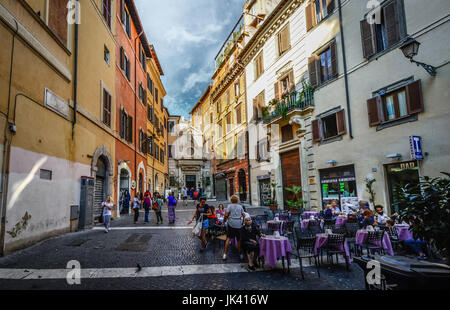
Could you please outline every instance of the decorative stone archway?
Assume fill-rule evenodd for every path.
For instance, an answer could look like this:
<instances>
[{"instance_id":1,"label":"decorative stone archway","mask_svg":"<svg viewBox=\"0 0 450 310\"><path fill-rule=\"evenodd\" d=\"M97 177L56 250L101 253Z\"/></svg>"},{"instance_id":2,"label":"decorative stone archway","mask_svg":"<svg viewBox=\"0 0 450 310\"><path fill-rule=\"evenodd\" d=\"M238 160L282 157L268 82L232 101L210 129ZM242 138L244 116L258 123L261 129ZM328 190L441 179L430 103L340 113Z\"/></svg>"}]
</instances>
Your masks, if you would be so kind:
<instances>
[{"instance_id":1,"label":"decorative stone archway","mask_svg":"<svg viewBox=\"0 0 450 310\"><path fill-rule=\"evenodd\" d=\"M103 161L104 167L106 171L104 171L104 186L104 191L105 197L112 194L112 182L114 174L113 169L112 162L112 158L108 149L104 146L99 146L95 151L92 158L91 167L91 175L96 181L97 176L99 160Z\"/></svg>"},{"instance_id":2,"label":"decorative stone archway","mask_svg":"<svg viewBox=\"0 0 450 310\"><path fill-rule=\"evenodd\" d=\"M147 189L146 174L146 170L143 162L141 161L138 166L137 173L137 177L136 175L137 181L137 189L139 188L140 176L141 171L142 169L143 180L142 178L143 184L143 191L142 195Z\"/></svg>"}]
</instances>

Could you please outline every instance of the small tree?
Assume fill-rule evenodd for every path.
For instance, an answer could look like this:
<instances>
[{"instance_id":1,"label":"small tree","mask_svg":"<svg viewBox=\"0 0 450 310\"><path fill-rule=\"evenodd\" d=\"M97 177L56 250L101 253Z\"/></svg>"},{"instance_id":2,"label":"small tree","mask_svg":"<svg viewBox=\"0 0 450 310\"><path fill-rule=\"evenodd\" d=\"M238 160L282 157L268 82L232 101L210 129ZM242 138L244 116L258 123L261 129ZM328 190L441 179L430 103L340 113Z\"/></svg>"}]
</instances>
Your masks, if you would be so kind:
<instances>
[{"instance_id":1,"label":"small tree","mask_svg":"<svg viewBox=\"0 0 450 310\"><path fill-rule=\"evenodd\" d=\"M401 209L399 216L401 220L411 223L410 229L415 239L419 238L434 246L441 254L447 258L447 264L450 264L450 207L449 203L450 193L450 174L442 173L448 177L431 178L427 176L421 179L419 184L413 185L409 184L400 190L400 201L399 205Z\"/></svg>"},{"instance_id":2,"label":"small tree","mask_svg":"<svg viewBox=\"0 0 450 310\"><path fill-rule=\"evenodd\" d=\"M294 195L294 200L292 200L286 201L288 206L291 208L300 210L303 209L304 204L307 202L301 198L302 191L302 187L300 186L293 186L292 188L286 187L285 189L288 191L293 193Z\"/></svg>"}]
</instances>

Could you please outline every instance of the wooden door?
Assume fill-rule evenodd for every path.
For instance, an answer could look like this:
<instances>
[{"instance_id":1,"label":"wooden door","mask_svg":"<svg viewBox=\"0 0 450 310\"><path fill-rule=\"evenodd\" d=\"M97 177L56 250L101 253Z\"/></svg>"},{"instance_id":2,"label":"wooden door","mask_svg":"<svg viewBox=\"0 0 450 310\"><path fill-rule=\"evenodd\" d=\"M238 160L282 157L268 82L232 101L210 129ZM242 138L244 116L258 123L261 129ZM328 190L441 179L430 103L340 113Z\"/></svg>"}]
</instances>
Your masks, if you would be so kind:
<instances>
[{"instance_id":1,"label":"wooden door","mask_svg":"<svg viewBox=\"0 0 450 310\"><path fill-rule=\"evenodd\" d=\"M300 162L300 158L298 149L280 154L282 171L283 189L283 193L284 197L283 198L285 209L287 209L287 205L286 200L293 200L294 196L292 192L286 191L286 187L301 186L301 177Z\"/></svg>"}]
</instances>

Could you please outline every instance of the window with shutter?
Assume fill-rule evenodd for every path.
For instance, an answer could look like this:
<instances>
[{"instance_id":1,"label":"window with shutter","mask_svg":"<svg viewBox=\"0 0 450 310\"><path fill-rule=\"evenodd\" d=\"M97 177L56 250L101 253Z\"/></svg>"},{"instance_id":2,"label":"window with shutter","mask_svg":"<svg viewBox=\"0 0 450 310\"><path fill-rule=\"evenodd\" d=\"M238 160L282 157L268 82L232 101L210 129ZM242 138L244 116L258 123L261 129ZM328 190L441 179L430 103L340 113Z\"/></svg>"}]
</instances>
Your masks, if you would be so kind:
<instances>
[{"instance_id":1,"label":"window with shutter","mask_svg":"<svg viewBox=\"0 0 450 310\"><path fill-rule=\"evenodd\" d=\"M365 19L360 22L361 34L361 36L363 52L363 57L367 59L376 53L376 43L375 38L376 40L375 29L375 25L371 24L368 23L366 19Z\"/></svg>"},{"instance_id":2,"label":"window with shutter","mask_svg":"<svg viewBox=\"0 0 450 310\"><path fill-rule=\"evenodd\" d=\"M120 0L120 16L122 24L126 23L125 22L125 7L124 0Z\"/></svg>"},{"instance_id":3,"label":"window with shutter","mask_svg":"<svg viewBox=\"0 0 450 310\"><path fill-rule=\"evenodd\" d=\"M102 5L103 16L109 28L111 28L111 0L103 0L103 7Z\"/></svg>"},{"instance_id":4,"label":"window with shutter","mask_svg":"<svg viewBox=\"0 0 450 310\"><path fill-rule=\"evenodd\" d=\"M279 85L279 82L275 83L274 84L274 98L278 100L281 100Z\"/></svg>"},{"instance_id":5,"label":"window with shutter","mask_svg":"<svg viewBox=\"0 0 450 310\"><path fill-rule=\"evenodd\" d=\"M330 44L330 48L331 66L331 77L334 78L338 76L337 56L336 46L336 42L333 40Z\"/></svg>"},{"instance_id":6,"label":"window with shutter","mask_svg":"<svg viewBox=\"0 0 450 310\"><path fill-rule=\"evenodd\" d=\"M123 111L124 110L120 109L119 116L119 134L122 139L124 136L123 118Z\"/></svg>"},{"instance_id":7,"label":"window with shutter","mask_svg":"<svg viewBox=\"0 0 450 310\"><path fill-rule=\"evenodd\" d=\"M290 46L290 38L289 29L289 25L288 23L278 34L278 55L280 56L288 50L289 50Z\"/></svg>"},{"instance_id":8,"label":"window with shutter","mask_svg":"<svg viewBox=\"0 0 450 310\"><path fill-rule=\"evenodd\" d=\"M385 30L386 34L387 48L391 47L391 46L400 41L399 18L397 0L394 0L390 3L389 3L384 7L383 12Z\"/></svg>"},{"instance_id":9,"label":"window with shutter","mask_svg":"<svg viewBox=\"0 0 450 310\"><path fill-rule=\"evenodd\" d=\"M380 119L378 103L378 98L376 97L368 100L367 101L367 105L369 121L369 124L371 127L380 124L381 120Z\"/></svg>"},{"instance_id":10,"label":"window with shutter","mask_svg":"<svg viewBox=\"0 0 450 310\"><path fill-rule=\"evenodd\" d=\"M259 78L262 75L263 71L263 52L261 51L259 55L255 58L254 64L255 72L255 80Z\"/></svg>"},{"instance_id":11,"label":"window with shutter","mask_svg":"<svg viewBox=\"0 0 450 310\"><path fill-rule=\"evenodd\" d=\"M286 125L281 128L282 136L282 143L289 141L293 139L293 129L291 125Z\"/></svg>"},{"instance_id":12,"label":"window with shutter","mask_svg":"<svg viewBox=\"0 0 450 310\"><path fill-rule=\"evenodd\" d=\"M312 124L312 136L313 142L317 142L321 141L320 121L321 120L313 120L311 126Z\"/></svg>"},{"instance_id":13,"label":"window with shutter","mask_svg":"<svg viewBox=\"0 0 450 310\"><path fill-rule=\"evenodd\" d=\"M241 124L241 105L239 105L236 109L236 120L237 124Z\"/></svg>"},{"instance_id":14,"label":"window with shutter","mask_svg":"<svg viewBox=\"0 0 450 310\"><path fill-rule=\"evenodd\" d=\"M110 94L104 88L103 93L103 123L109 127L111 127L111 102L112 98Z\"/></svg>"},{"instance_id":15,"label":"window with shutter","mask_svg":"<svg viewBox=\"0 0 450 310\"><path fill-rule=\"evenodd\" d=\"M317 62L317 56L314 55L308 58L308 66L309 78L309 82L312 87L317 87L319 84L318 77Z\"/></svg>"},{"instance_id":16,"label":"window with shutter","mask_svg":"<svg viewBox=\"0 0 450 310\"><path fill-rule=\"evenodd\" d=\"M421 80L418 80L406 86L406 97L407 109L409 114L419 113L424 111L423 98L422 91Z\"/></svg>"},{"instance_id":17,"label":"window with shutter","mask_svg":"<svg viewBox=\"0 0 450 310\"><path fill-rule=\"evenodd\" d=\"M337 112L336 116L337 126L337 135L344 135L346 132L345 112L345 110L342 110L338 112Z\"/></svg>"},{"instance_id":18,"label":"window with shutter","mask_svg":"<svg viewBox=\"0 0 450 310\"><path fill-rule=\"evenodd\" d=\"M120 47L120 67L123 71L124 69L124 51L123 47Z\"/></svg>"}]
</instances>

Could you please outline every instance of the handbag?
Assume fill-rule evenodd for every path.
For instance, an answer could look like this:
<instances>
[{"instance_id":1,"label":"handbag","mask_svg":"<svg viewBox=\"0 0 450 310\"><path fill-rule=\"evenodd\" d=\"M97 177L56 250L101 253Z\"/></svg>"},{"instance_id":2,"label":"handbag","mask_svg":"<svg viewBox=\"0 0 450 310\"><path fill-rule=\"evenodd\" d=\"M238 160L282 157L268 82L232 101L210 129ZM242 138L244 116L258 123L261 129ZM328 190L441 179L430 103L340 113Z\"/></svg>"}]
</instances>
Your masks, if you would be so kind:
<instances>
[{"instance_id":1,"label":"handbag","mask_svg":"<svg viewBox=\"0 0 450 310\"><path fill-rule=\"evenodd\" d=\"M153 202L152 209L152 210L157 211L159 208L159 206L157 202L155 202L154 204Z\"/></svg>"},{"instance_id":2,"label":"handbag","mask_svg":"<svg viewBox=\"0 0 450 310\"><path fill-rule=\"evenodd\" d=\"M196 225L194 227L192 231L193 234L198 237L201 235L202 225L202 221L198 221Z\"/></svg>"}]
</instances>

